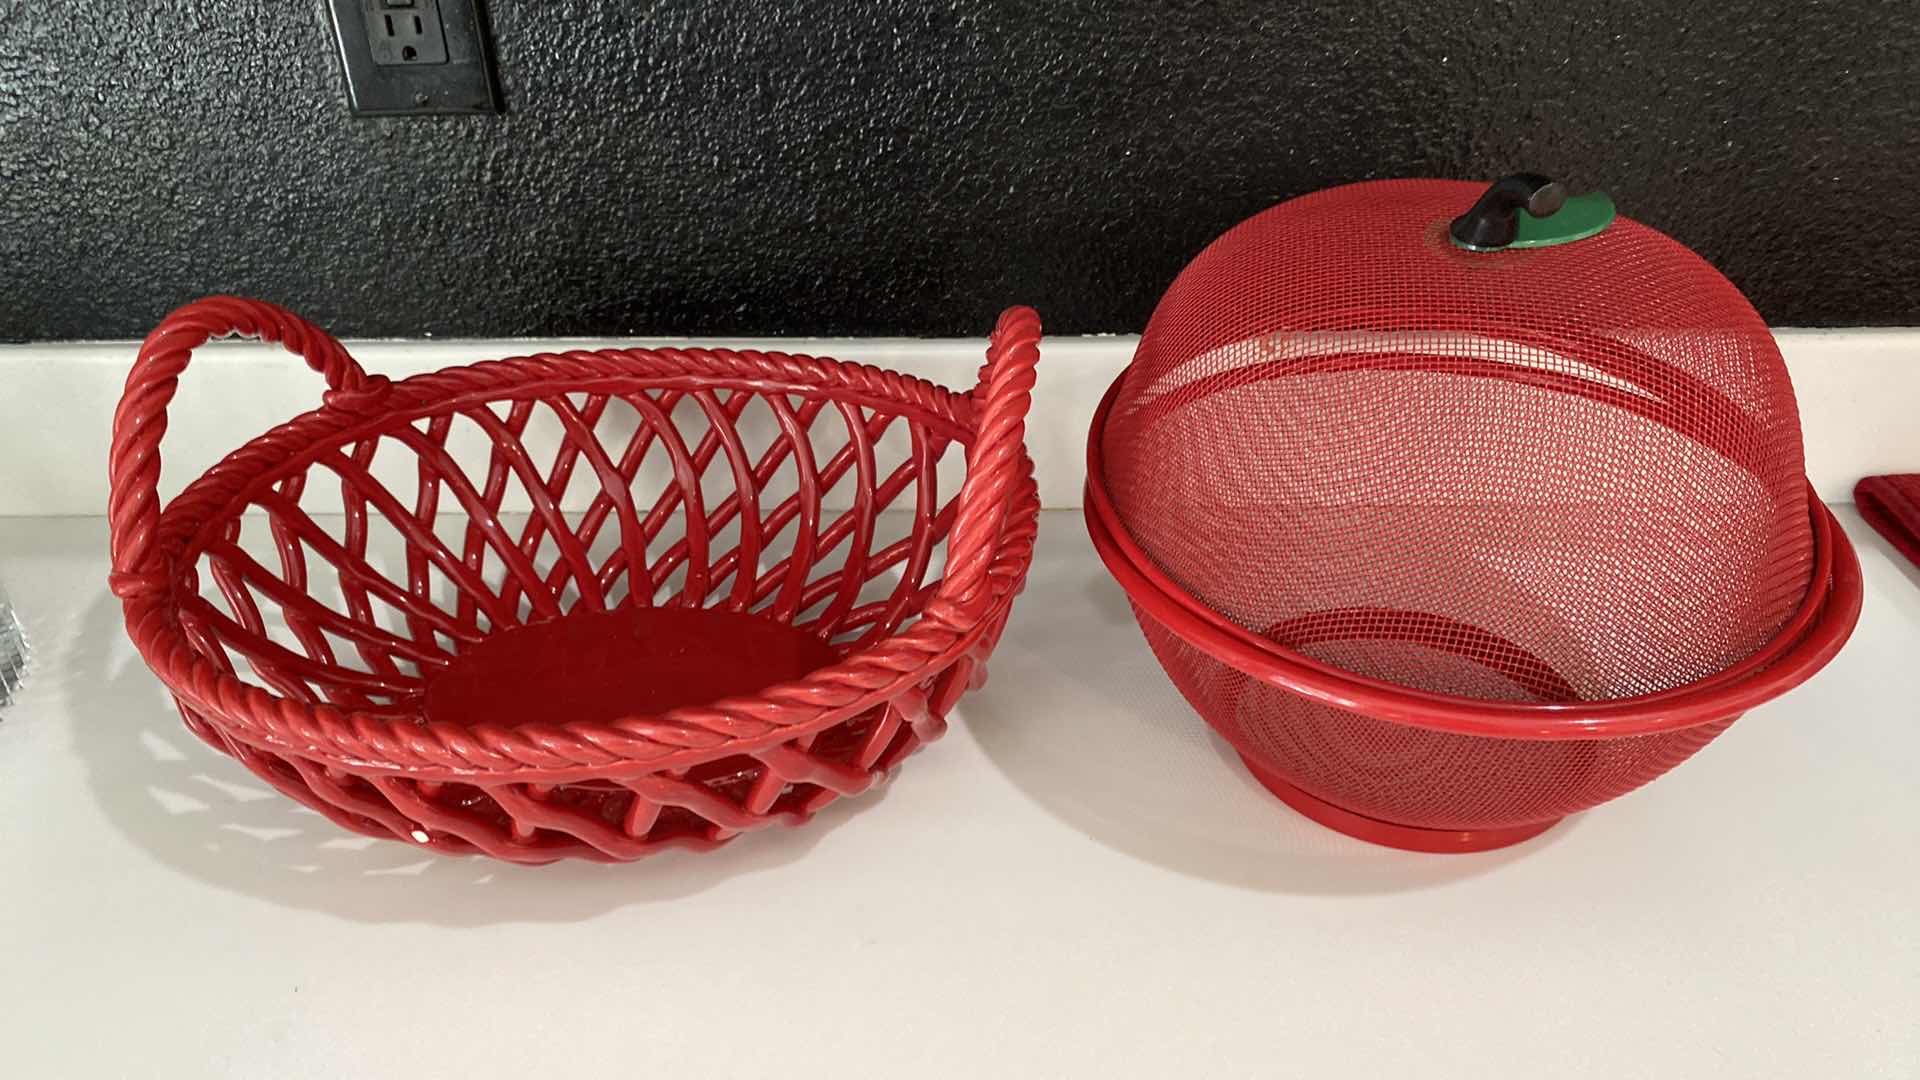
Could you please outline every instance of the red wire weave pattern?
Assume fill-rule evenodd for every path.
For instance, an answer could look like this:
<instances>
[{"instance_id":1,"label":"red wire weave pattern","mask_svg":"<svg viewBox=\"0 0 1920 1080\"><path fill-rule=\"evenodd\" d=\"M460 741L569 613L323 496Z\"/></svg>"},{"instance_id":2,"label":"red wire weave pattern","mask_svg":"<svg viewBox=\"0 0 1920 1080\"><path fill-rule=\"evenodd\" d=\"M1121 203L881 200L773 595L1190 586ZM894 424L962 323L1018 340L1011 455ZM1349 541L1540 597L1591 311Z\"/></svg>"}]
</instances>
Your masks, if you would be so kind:
<instances>
[{"instance_id":1,"label":"red wire weave pattern","mask_svg":"<svg viewBox=\"0 0 1920 1080\"><path fill-rule=\"evenodd\" d=\"M1410 690L1500 702L1597 702L1657 693L1715 676L1770 642L1807 597L1814 557L1797 412L1784 364L1764 323L1735 288L1700 258L1657 231L1623 218L1596 237L1557 247L1476 254L1452 246L1447 222L1477 199L1479 184L1391 180L1333 189L1286 203L1237 226L1196 257L1159 303L1098 438L1106 493L1132 542L1195 603L1292 655ZM1510 741L1390 724L1258 682L1179 641L1146 616L1147 637L1191 703L1241 748L1314 795L1361 814L1425 828L1476 828L1548 820L1628 790L1685 758L1725 726L1614 740Z\"/></svg>"},{"instance_id":2,"label":"red wire weave pattern","mask_svg":"<svg viewBox=\"0 0 1920 1080\"><path fill-rule=\"evenodd\" d=\"M1151 648L1186 700L1240 752L1262 762L1313 796L1377 820L1448 830L1497 829L1556 819L1623 795L1679 764L1730 726L1734 717L1646 735L1566 740L1503 739L1410 727L1326 704L1252 678L1186 642L1137 606L1134 611ZM1405 643L1402 661L1434 673L1436 682L1515 700L1540 700L1534 688L1506 680L1493 669L1440 647ZM1377 644L1364 650L1368 659L1384 654Z\"/></svg>"},{"instance_id":3,"label":"red wire weave pattern","mask_svg":"<svg viewBox=\"0 0 1920 1080\"><path fill-rule=\"evenodd\" d=\"M799 824L834 798L863 791L940 732L959 695L978 683L1030 562L1039 502L1023 441L1040 325L1027 308L1002 316L976 391L964 395L878 369L786 354L693 349L579 351L495 361L394 382L364 374L338 342L287 311L257 301L215 297L177 310L145 342L117 414L111 459L114 590L124 601L129 635L175 696L190 729L286 793L356 832L522 862L633 859L667 846L706 848L771 823ZM428 716L425 688L462 653L497 632L634 604L754 613L830 642L837 663L752 695L604 721L533 715L518 724L467 724ZM326 406L271 431L225 459L162 509L156 491L167 406L194 347L228 333L281 342L327 379ZM967 457L959 492L941 492L937 464L952 452Z\"/></svg>"}]
</instances>

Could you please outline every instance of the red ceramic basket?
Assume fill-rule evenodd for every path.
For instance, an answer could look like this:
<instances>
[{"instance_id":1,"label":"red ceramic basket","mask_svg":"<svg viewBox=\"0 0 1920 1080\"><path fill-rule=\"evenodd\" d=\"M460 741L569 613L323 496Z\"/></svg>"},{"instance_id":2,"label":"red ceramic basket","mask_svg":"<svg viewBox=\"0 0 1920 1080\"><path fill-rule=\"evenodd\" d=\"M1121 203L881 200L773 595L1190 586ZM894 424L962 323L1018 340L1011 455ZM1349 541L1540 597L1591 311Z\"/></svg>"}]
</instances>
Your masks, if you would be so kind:
<instances>
[{"instance_id":1,"label":"red ceramic basket","mask_svg":"<svg viewBox=\"0 0 1920 1080\"><path fill-rule=\"evenodd\" d=\"M1593 195L1572 199L1546 178L1521 174L1491 187L1443 181L1388 181L1332 189L1272 208L1223 235L1182 272L1154 312L1133 362L1102 403L1089 440L1088 524L1099 553L1129 595L1149 644L1185 697L1275 795L1322 823L1373 842L1422 851L1474 851L1514 844L1671 770L1751 708L1805 681L1840 649L1858 617L1862 585L1850 543L1806 485L1793 388L1770 332L1736 289L1696 255Z\"/></svg>"},{"instance_id":2,"label":"red ceramic basket","mask_svg":"<svg viewBox=\"0 0 1920 1080\"><path fill-rule=\"evenodd\" d=\"M1041 328L1032 310L1012 308L998 322L979 385L967 394L864 366L776 353L698 349L612 349L517 357L393 381L365 373L337 341L293 314L264 302L220 297L178 309L145 340L115 417L111 456L112 591L123 600L128 633L195 733L291 797L357 833L518 862L627 861L666 847L710 848L750 829L803 822L833 799L862 792L945 727L944 717L967 688L977 686L1030 564L1039 502L1023 440ZM325 403L238 449L162 507L156 492L167 407L192 351L210 339L234 334L281 343L326 378ZM941 491L938 463L951 454L966 459L959 492Z\"/></svg>"}]
</instances>

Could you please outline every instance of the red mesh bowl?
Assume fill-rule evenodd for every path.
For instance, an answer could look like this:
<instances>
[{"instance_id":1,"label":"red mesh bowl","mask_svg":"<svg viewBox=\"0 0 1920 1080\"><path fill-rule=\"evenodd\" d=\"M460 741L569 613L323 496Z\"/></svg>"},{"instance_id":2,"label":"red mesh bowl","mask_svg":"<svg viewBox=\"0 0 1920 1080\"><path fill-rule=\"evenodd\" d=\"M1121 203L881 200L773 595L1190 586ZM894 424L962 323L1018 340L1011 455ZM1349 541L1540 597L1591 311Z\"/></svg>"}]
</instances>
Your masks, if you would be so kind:
<instances>
[{"instance_id":1,"label":"red mesh bowl","mask_svg":"<svg viewBox=\"0 0 1920 1080\"><path fill-rule=\"evenodd\" d=\"M1475 850L1514 842L1654 778L1699 749L1749 706L1805 680L1839 649L1857 617L1860 587L1850 545L1806 486L1793 390L1771 335L1737 290L1697 256L1654 230L1622 218L1597 235L1562 246L1484 253L1454 247L1447 225L1480 195L1479 185L1399 180L1345 187L1294 200L1248 220L1205 249L1171 286L1096 420L1090 440L1088 519L1101 553L1129 593L1151 646L1185 696L1274 792L1322 821L1369 839L1422 850Z\"/></svg>"},{"instance_id":2,"label":"red mesh bowl","mask_svg":"<svg viewBox=\"0 0 1920 1080\"><path fill-rule=\"evenodd\" d=\"M115 417L111 457L112 590L123 599L127 631L196 734L286 794L357 833L518 862L627 861L666 847L711 848L746 830L802 822L835 798L864 791L946 727L944 717L967 688L977 686L1030 564L1039 502L1023 440L1040 329L1036 315L1020 307L1001 316L978 387L966 394L864 366L786 354L697 349L610 349L512 358L393 381L365 374L337 341L287 311L256 301L215 297L175 311L145 340ZM156 491L167 408L193 349L227 333L280 342L326 378L325 404L246 444L161 507ZM958 493L942 490L939 462L965 457Z\"/></svg>"}]
</instances>

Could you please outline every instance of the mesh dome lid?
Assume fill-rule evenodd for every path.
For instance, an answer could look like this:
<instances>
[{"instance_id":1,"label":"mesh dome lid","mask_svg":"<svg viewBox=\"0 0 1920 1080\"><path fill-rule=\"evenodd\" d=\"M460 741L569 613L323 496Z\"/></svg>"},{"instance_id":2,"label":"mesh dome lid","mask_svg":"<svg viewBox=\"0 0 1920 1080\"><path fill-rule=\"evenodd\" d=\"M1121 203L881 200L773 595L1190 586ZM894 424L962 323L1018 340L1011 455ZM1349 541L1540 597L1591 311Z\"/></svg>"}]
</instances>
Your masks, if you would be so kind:
<instances>
[{"instance_id":1,"label":"mesh dome lid","mask_svg":"<svg viewBox=\"0 0 1920 1080\"><path fill-rule=\"evenodd\" d=\"M1540 177L1513 177L1495 186L1425 179L1354 184L1295 199L1250 218L1208 246L1168 288L1106 409L1095 478L1132 543L1196 603L1285 649L1352 673L1435 693L1504 701L1596 701L1654 693L1708 678L1755 653L1786 625L1809 592L1813 550L1798 414L1786 369L1768 328L1738 290L1699 256L1658 231L1613 213L1603 195L1570 200Z\"/></svg>"}]
</instances>

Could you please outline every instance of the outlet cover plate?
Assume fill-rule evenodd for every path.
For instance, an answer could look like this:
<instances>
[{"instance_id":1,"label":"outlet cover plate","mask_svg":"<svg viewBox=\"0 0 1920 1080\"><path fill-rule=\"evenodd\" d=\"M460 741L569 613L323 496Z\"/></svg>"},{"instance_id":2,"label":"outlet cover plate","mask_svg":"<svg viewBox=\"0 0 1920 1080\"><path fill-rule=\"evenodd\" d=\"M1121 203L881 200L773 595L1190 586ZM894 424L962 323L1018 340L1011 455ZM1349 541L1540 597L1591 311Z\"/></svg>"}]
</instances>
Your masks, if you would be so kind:
<instances>
[{"instance_id":1,"label":"outlet cover plate","mask_svg":"<svg viewBox=\"0 0 1920 1080\"><path fill-rule=\"evenodd\" d=\"M372 116L494 113L501 111L486 29L476 0L328 0L328 7L345 74L351 113Z\"/></svg>"}]
</instances>

